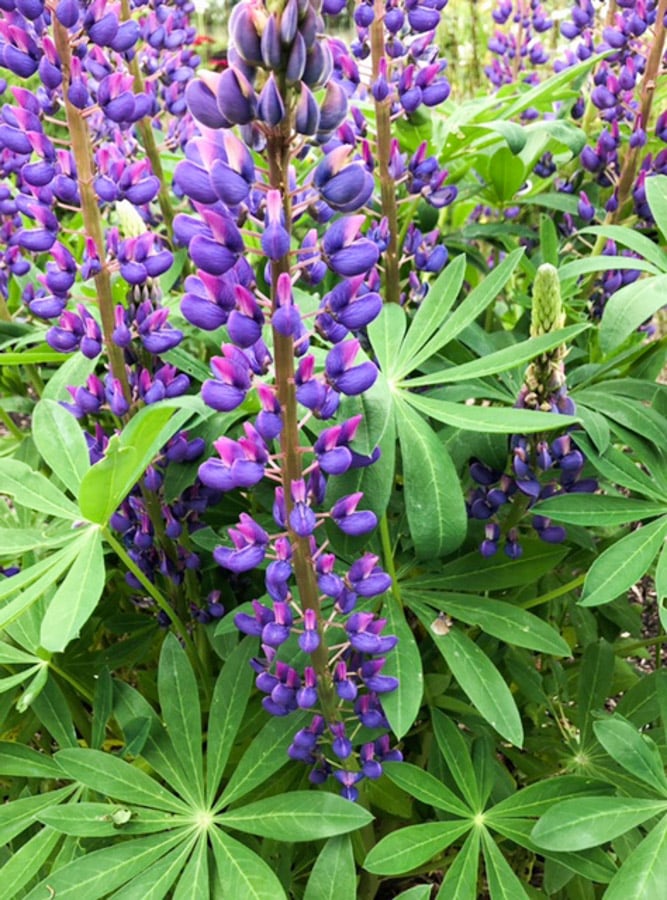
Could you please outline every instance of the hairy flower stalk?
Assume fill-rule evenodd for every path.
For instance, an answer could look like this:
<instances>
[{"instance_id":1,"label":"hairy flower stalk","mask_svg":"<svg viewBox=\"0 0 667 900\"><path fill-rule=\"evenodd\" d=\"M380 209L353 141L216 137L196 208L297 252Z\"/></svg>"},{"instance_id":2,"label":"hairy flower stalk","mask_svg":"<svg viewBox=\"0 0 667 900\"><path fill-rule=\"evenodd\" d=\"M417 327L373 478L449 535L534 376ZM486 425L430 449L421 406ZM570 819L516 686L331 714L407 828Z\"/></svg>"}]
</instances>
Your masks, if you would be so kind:
<instances>
[{"instance_id":1,"label":"hairy flower stalk","mask_svg":"<svg viewBox=\"0 0 667 900\"><path fill-rule=\"evenodd\" d=\"M131 396L122 350L112 339L114 328L114 304L109 270L104 264L106 253L103 225L98 200L95 191L92 164L94 157L89 131L81 112L70 100L69 95L72 78L72 49L67 29L54 16L53 25L54 41L60 60L63 82L63 99L77 173L82 215L86 233L92 239L98 259L103 263L94 276L98 304L111 373L121 386L125 400L129 403Z\"/></svg>"}]
</instances>

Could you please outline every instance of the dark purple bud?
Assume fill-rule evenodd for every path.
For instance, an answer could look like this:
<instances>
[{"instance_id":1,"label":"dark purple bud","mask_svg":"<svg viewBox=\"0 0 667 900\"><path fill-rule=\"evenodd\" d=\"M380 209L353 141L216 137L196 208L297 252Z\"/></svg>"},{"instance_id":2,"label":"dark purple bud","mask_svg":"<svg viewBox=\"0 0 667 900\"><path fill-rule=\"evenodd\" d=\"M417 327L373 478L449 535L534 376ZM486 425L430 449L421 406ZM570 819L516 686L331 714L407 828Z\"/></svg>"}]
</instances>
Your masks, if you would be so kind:
<instances>
[{"instance_id":1,"label":"dark purple bud","mask_svg":"<svg viewBox=\"0 0 667 900\"><path fill-rule=\"evenodd\" d=\"M256 98L252 86L241 70L231 66L221 73L218 83L216 97L219 110L225 120L232 124L244 125L253 121L256 113Z\"/></svg>"},{"instance_id":2,"label":"dark purple bud","mask_svg":"<svg viewBox=\"0 0 667 900\"><path fill-rule=\"evenodd\" d=\"M262 90L259 97L257 109L259 118L267 125L271 127L277 126L285 118L285 106L272 72Z\"/></svg>"}]
</instances>

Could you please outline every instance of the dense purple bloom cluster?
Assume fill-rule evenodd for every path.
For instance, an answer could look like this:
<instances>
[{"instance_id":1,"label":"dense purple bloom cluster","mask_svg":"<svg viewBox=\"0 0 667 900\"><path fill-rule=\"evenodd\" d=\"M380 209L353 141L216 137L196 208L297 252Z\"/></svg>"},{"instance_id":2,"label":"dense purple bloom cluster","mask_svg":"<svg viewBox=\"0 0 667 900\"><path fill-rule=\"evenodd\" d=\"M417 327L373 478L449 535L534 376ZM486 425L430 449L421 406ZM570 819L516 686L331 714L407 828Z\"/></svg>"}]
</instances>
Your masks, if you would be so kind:
<instances>
[{"instance_id":1,"label":"dense purple bloom cluster","mask_svg":"<svg viewBox=\"0 0 667 900\"><path fill-rule=\"evenodd\" d=\"M542 36L551 30L553 23L538 0L501 0L491 13L496 27L487 47L492 52L492 62L483 69L490 82L497 88L505 84L516 83L519 79L530 84L535 84L539 79L538 68L548 63L549 55L543 44ZM534 117L534 112L526 111L525 118Z\"/></svg>"}]
</instances>

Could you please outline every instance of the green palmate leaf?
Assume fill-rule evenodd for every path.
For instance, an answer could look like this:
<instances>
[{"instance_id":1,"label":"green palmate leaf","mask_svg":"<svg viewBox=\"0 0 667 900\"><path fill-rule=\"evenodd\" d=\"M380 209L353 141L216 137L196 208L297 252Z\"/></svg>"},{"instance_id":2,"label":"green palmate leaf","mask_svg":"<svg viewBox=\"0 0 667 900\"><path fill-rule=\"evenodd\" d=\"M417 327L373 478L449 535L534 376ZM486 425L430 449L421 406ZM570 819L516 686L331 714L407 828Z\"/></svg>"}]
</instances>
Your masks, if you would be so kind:
<instances>
[{"instance_id":1,"label":"green palmate leaf","mask_svg":"<svg viewBox=\"0 0 667 900\"><path fill-rule=\"evenodd\" d=\"M103 752L90 749L78 748L60 751L56 756L56 760L66 774L93 790L119 801L177 813L187 812L188 807L144 772L129 763Z\"/></svg>"},{"instance_id":2,"label":"green palmate leaf","mask_svg":"<svg viewBox=\"0 0 667 900\"><path fill-rule=\"evenodd\" d=\"M364 868L371 873L382 875L398 875L406 873L422 865L444 850L471 828L471 822L451 822L419 824L398 830L381 839L369 853L364 862Z\"/></svg>"},{"instance_id":3,"label":"green palmate leaf","mask_svg":"<svg viewBox=\"0 0 667 900\"><path fill-rule=\"evenodd\" d=\"M354 804L339 796L322 792L295 791L290 793L263 799L218 816L218 821L225 827L265 837L275 837L279 835L288 841L311 841L345 833L367 825L374 817L362 807Z\"/></svg>"},{"instance_id":4,"label":"green palmate leaf","mask_svg":"<svg viewBox=\"0 0 667 900\"><path fill-rule=\"evenodd\" d=\"M407 602L420 601L446 613L452 617L468 624L477 626L486 632L512 645L524 647L557 656L571 656L571 651L569 646L552 627L536 616L507 602L488 598L465 594L455 594L435 592L431 594L409 590L406 594Z\"/></svg>"},{"instance_id":5,"label":"green palmate leaf","mask_svg":"<svg viewBox=\"0 0 667 900\"><path fill-rule=\"evenodd\" d=\"M605 783L594 779L571 775L564 775L547 779L520 789L494 806L485 815L485 819L492 828L500 818L527 818L541 816L558 801L593 795L599 796L600 792L611 787Z\"/></svg>"},{"instance_id":6,"label":"green palmate leaf","mask_svg":"<svg viewBox=\"0 0 667 900\"><path fill-rule=\"evenodd\" d=\"M534 512L564 523L586 526L597 526L608 527L626 524L667 514L667 505L639 500L622 496L564 494L539 503L533 508Z\"/></svg>"},{"instance_id":7,"label":"green palmate leaf","mask_svg":"<svg viewBox=\"0 0 667 900\"><path fill-rule=\"evenodd\" d=\"M401 392L401 397L417 410L436 420L463 430L482 431L501 434L524 433L532 433L567 428L579 423L575 416L558 415L537 411L502 407L472 406L431 398L427 396L405 392Z\"/></svg>"},{"instance_id":8,"label":"green palmate leaf","mask_svg":"<svg viewBox=\"0 0 667 900\"><path fill-rule=\"evenodd\" d=\"M61 834L49 828L43 828L11 855L8 860L0 869L0 882L3 886L3 894L4 900L12 900L17 894L21 894L24 888L38 873L61 839Z\"/></svg>"},{"instance_id":9,"label":"green palmate leaf","mask_svg":"<svg viewBox=\"0 0 667 900\"><path fill-rule=\"evenodd\" d=\"M46 900L49 896L64 900L96 900L103 897L109 897L110 892L139 874L183 841L189 833L183 830L163 835L153 835L139 838L79 856L50 874L27 895L26 900Z\"/></svg>"},{"instance_id":10,"label":"green palmate leaf","mask_svg":"<svg viewBox=\"0 0 667 900\"><path fill-rule=\"evenodd\" d=\"M521 249L512 253L487 275L484 279L465 299L445 321L438 330L410 360L404 357L405 349L401 348L401 358L394 370L394 378L399 379L418 368L430 357L455 338L487 308L496 298L507 282L523 255L523 250Z\"/></svg>"},{"instance_id":11,"label":"green palmate leaf","mask_svg":"<svg viewBox=\"0 0 667 900\"><path fill-rule=\"evenodd\" d=\"M25 463L12 459L0 459L0 494L6 494L13 498L17 504L58 518L75 519L80 517L79 509L42 474L34 471Z\"/></svg>"},{"instance_id":12,"label":"green palmate leaf","mask_svg":"<svg viewBox=\"0 0 667 900\"><path fill-rule=\"evenodd\" d=\"M98 524L106 525L114 511L141 477L162 446L183 426L197 408L177 409L176 401L163 401L143 408L118 435L110 440L105 457L88 471L81 481L80 492L80 510L86 518Z\"/></svg>"},{"instance_id":13,"label":"green palmate leaf","mask_svg":"<svg viewBox=\"0 0 667 900\"><path fill-rule=\"evenodd\" d=\"M446 635L435 634L430 627L432 621L419 610L415 610L419 617L427 628L461 688L483 718L507 740L520 747L523 742L523 730L519 713L514 699L507 685L498 671L485 653L466 635L456 627L451 628Z\"/></svg>"},{"instance_id":14,"label":"green palmate leaf","mask_svg":"<svg viewBox=\"0 0 667 900\"><path fill-rule=\"evenodd\" d=\"M348 835L339 835L331 838L327 841L318 856L313 867L306 886L303 900L340 900L347 897L351 898L356 896L357 877L351 840Z\"/></svg>"},{"instance_id":15,"label":"green palmate leaf","mask_svg":"<svg viewBox=\"0 0 667 900\"><path fill-rule=\"evenodd\" d=\"M197 683L194 673L185 653L174 634L169 634L164 641L160 656L158 671L158 690L162 715L170 739L181 767L184 776L190 783L199 802L204 804L203 763L201 741L201 713Z\"/></svg>"},{"instance_id":16,"label":"green palmate leaf","mask_svg":"<svg viewBox=\"0 0 667 900\"><path fill-rule=\"evenodd\" d=\"M216 865L218 881L225 897L247 900L287 900L285 892L279 880L266 863L254 852L219 829L215 828L209 833Z\"/></svg>"},{"instance_id":17,"label":"green palmate leaf","mask_svg":"<svg viewBox=\"0 0 667 900\"><path fill-rule=\"evenodd\" d=\"M663 271L667 266L667 254L655 243L648 237L635 229L624 226L612 225L593 226L582 229L580 234L587 234L600 235L628 247Z\"/></svg>"},{"instance_id":18,"label":"green palmate leaf","mask_svg":"<svg viewBox=\"0 0 667 900\"><path fill-rule=\"evenodd\" d=\"M74 496L77 496L81 480L90 467L89 454L83 432L78 422L71 413L58 403L52 400L44 399L39 402L35 408L32 420L33 438L41 456Z\"/></svg>"},{"instance_id":19,"label":"green palmate leaf","mask_svg":"<svg viewBox=\"0 0 667 900\"><path fill-rule=\"evenodd\" d=\"M445 785L431 774L407 762L397 763L385 763L384 769L389 779L400 788L422 802L456 816L467 818L473 814L470 808Z\"/></svg>"},{"instance_id":20,"label":"green palmate leaf","mask_svg":"<svg viewBox=\"0 0 667 900\"><path fill-rule=\"evenodd\" d=\"M612 796L583 798L563 801L550 808L534 827L531 836L538 846L557 851L578 851L610 841L648 820L667 811L667 801L628 798Z\"/></svg>"},{"instance_id":21,"label":"green palmate leaf","mask_svg":"<svg viewBox=\"0 0 667 900\"><path fill-rule=\"evenodd\" d=\"M191 898L206 898L209 894L209 879L208 856L207 837L206 833L202 833L190 858L176 886L172 900L191 900Z\"/></svg>"},{"instance_id":22,"label":"green palmate leaf","mask_svg":"<svg viewBox=\"0 0 667 900\"><path fill-rule=\"evenodd\" d=\"M627 285L614 293L606 303L599 330L600 344L603 351L608 354L617 347L645 321L655 314L664 304L664 298L667 287L667 273Z\"/></svg>"},{"instance_id":23,"label":"green palmate leaf","mask_svg":"<svg viewBox=\"0 0 667 900\"><path fill-rule=\"evenodd\" d=\"M401 404L396 416L396 422L402 458L405 505L412 540L419 558L435 558L451 552L458 548L465 537L467 529L465 503L456 469L443 443L428 424L405 404Z\"/></svg>"},{"instance_id":24,"label":"green palmate leaf","mask_svg":"<svg viewBox=\"0 0 667 900\"><path fill-rule=\"evenodd\" d=\"M232 651L225 664L216 683L210 707L207 743L207 803L212 804L221 780L239 728L243 719L253 681L253 672L249 663L256 650L256 640L248 636Z\"/></svg>"},{"instance_id":25,"label":"green palmate leaf","mask_svg":"<svg viewBox=\"0 0 667 900\"><path fill-rule=\"evenodd\" d=\"M392 378L393 368L396 362L407 324L406 315L402 307L394 303L385 303L379 315L368 327L368 334L372 347L381 369L388 380Z\"/></svg>"},{"instance_id":26,"label":"green palmate leaf","mask_svg":"<svg viewBox=\"0 0 667 900\"><path fill-rule=\"evenodd\" d=\"M101 536L98 528L90 527L83 532L72 548L77 554L71 568L48 605L41 627L41 646L52 652L61 652L73 638L77 636L81 628L92 614L98 602L105 584L105 570Z\"/></svg>"},{"instance_id":27,"label":"green palmate leaf","mask_svg":"<svg viewBox=\"0 0 667 900\"><path fill-rule=\"evenodd\" d=\"M419 351L439 330L453 305L463 284L466 266L466 255L461 253L440 274L431 287L425 299L419 306L406 335L397 358L392 365L392 371L395 379L402 378L416 367L415 360Z\"/></svg>"},{"instance_id":28,"label":"green palmate leaf","mask_svg":"<svg viewBox=\"0 0 667 900\"><path fill-rule=\"evenodd\" d=\"M170 890L176 879L182 871L193 844L197 836L191 836L189 841L183 841L182 845L174 848L165 855L154 862L117 891L110 896L109 900L135 900L140 897L144 900L161 900L168 895Z\"/></svg>"},{"instance_id":29,"label":"green palmate leaf","mask_svg":"<svg viewBox=\"0 0 667 900\"><path fill-rule=\"evenodd\" d=\"M268 779L288 761L287 749L295 732L298 731L305 719L305 715L293 714L288 717L270 719L263 727L244 754L240 762L236 767L215 808L218 810L241 798Z\"/></svg>"},{"instance_id":30,"label":"green palmate leaf","mask_svg":"<svg viewBox=\"0 0 667 900\"><path fill-rule=\"evenodd\" d=\"M114 686L116 695L114 714L124 732L127 742L125 753L129 756L141 755L146 761L172 789L196 806L196 799L189 780L183 776L181 766L164 727L152 707L139 693L123 682L117 681ZM136 745L134 750L131 745Z\"/></svg>"},{"instance_id":31,"label":"green palmate leaf","mask_svg":"<svg viewBox=\"0 0 667 900\"><path fill-rule=\"evenodd\" d=\"M43 778L58 779L61 774L59 767L52 758L31 748L17 742L2 740L0 744L0 775L28 778Z\"/></svg>"},{"instance_id":32,"label":"green palmate leaf","mask_svg":"<svg viewBox=\"0 0 667 900\"><path fill-rule=\"evenodd\" d=\"M433 731L439 748L445 760L448 769L462 795L475 814L480 811L481 802L479 788L471 760L470 749L461 732L454 722L439 710L434 709L432 715Z\"/></svg>"},{"instance_id":33,"label":"green palmate leaf","mask_svg":"<svg viewBox=\"0 0 667 900\"><path fill-rule=\"evenodd\" d=\"M477 886L479 865L480 829L474 829L468 836L461 849L456 855L452 864L448 869L444 880L436 896L436 900L477 900L478 896ZM426 897L430 897L430 892Z\"/></svg>"},{"instance_id":34,"label":"green palmate leaf","mask_svg":"<svg viewBox=\"0 0 667 900\"><path fill-rule=\"evenodd\" d=\"M662 517L656 521L632 532L614 544L595 560L586 578L581 601L581 606L596 606L610 602L634 585L646 572L667 535L667 517Z\"/></svg>"},{"instance_id":35,"label":"green palmate leaf","mask_svg":"<svg viewBox=\"0 0 667 900\"><path fill-rule=\"evenodd\" d=\"M95 802L80 802L75 804L62 804L43 811L37 815L38 820L62 833L80 837L97 837L152 833L173 829L174 825L173 817L165 813L141 808L128 808L121 805Z\"/></svg>"},{"instance_id":36,"label":"green palmate leaf","mask_svg":"<svg viewBox=\"0 0 667 900\"><path fill-rule=\"evenodd\" d=\"M662 233L663 237L667 240L667 177L663 175L657 175L646 180L646 194L650 209L655 220Z\"/></svg>"},{"instance_id":37,"label":"green palmate leaf","mask_svg":"<svg viewBox=\"0 0 667 900\"><path fill-rule=\"evenodd\" d=\"M423 699L424 681L420 651L413 633L394 597L388 595L383 606L383 613L387 619L387 632L398 636L398 644L388 657L383 673L398 678L398 689L383 696L382 706L393 733L400 739L406 734L416 720Z\"/></svg>"},{"instance_id":38,"label":"green palmate leaf","mask_svg":"<svg viewBox=\"0 0 667 900\"><path fill-rule=\"evenodd\" d=\"M603 900L656 900L664 891L664 887L667 882L667 817L664 817L661 821L627 858L610 883Z\"/></svg>"},{"instance_id":39,"label":"green palmate leaf","mask_svg":"<svg viewBox=\"0 0 667 900\"><path fill-rule=\"evenodd\" d=\"M528 900L528 894L509 864L486 829L482 829L483 853L491 900Z\"/></svg>"},{"instance_id":40,"label":"green palmate leaf","mask_svg":"<svg viewBox=\"0 0 667 900\"><path fill-rule=\"evenodd\" d=\"M649 736L639 732L632 723L618 715L592 724L595 735L606 751L617 763L633 775L646 783L663 795L667 795L667 782L660 752L654 741Z\"/></svg>"},{"instance_id":41,"label":"green palmate leaf","mask_svg":"<svg viewBox=\"0 0 667 900\"><path fill-rule=\"evenodd\" d=\"M561 345L590 327L586 322L556 331L512 345L473 361L441 370L429 375L413 378L403 382L402 386L410 389L420 387L459 382L491 375L495 375L526 363L540 355Z\"/></svg>"}]
</instances>

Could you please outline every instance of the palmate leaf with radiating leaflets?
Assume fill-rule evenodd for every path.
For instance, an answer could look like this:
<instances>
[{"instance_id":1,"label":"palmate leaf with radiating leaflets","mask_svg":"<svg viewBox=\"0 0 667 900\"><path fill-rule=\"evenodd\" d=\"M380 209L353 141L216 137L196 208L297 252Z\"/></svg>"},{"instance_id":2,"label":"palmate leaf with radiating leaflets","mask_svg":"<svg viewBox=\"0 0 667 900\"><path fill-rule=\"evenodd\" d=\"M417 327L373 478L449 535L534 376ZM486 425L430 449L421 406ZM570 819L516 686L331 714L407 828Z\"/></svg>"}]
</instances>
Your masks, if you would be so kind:
<instances>
[{"instance_id":1,"label":"palmate leaf with radiating leaflets","mask_svg":"<svg viewBox=\"0 0 667 900\"><path fill-rule=\"evenodd\" d=\"M667 817L666 815L624 861L621 867L610 883L604 895L604 900L655 900L662 894L667 883Z\"/></svg>"},{"instance_id":2,"label":"palmate leaf with radiating leaflets","mask_svg":"<svg viewBox=\"0 0 667 900\"><path fill-rule=\"evenodd\" d=\"M579 851L605 843L627 832L657 815L667 813L667 801L610 796L572 799L557 803L546 812L534 827L531 836L537 845L555 851Z\"/></svg>"},{"instance_id":3,"label":"palmate leaf with radiating leaflets","mask_svg":"<svg viewBox=\"0 0 667 900\"><path fill-rule=\"evenodd\" d=\"M398 643L392 652L388 654L383 673L398 679L397 689L384 695L382 699L382 706L392 731L398 739L402 739L415 722L423 699L424 687L424 679L421 656L414 634L395 598L391 595L385 599L383 607L383 616L387 618L386 633L398 636Z\"/></svg>"},{"instance_id":4,"label":"palmate leaf with radiating leaflets","mask_svg":"<svg viewBox=\"0 0 667 900\"><path fill-rule=\"evenodd\" d=\"M426 823L409 826L393 832L380 840L369 852L362 866L371 873L381 875L399 875L409 872L427 862L443 851L472 827L472 821L456 821L452 822Z\"/></svg>"},{"instance_id":5,"label":"palmate leaf with radiating leaflets","mask_svg":"<svg viewBox=\"0 0 667 900\"><path fill-rule=\"evenodd\" d=\"M426 616L423 608L415 607L415 611L443 656L460 687L483 718L504 738L517 746L521 746L523 742L523 729L519 712L510 690L497 669L486 654L462 631L455 626L445 635L436 634L431 627L433 620L431 610Z\"/></svg>"},{"instance_id":6,"label":"palmate leaf with radiating leaflets","mask_svg":"<svg viewBox=\"0 0 667 900\"><path fill-rule=\"evenodd\" d=\"M67 776L76 780L87 787L114 800L187 815L188 806L147 774L128 762L104 752L86 748L65 749L56 754L55 759Z\"/></svg>"},{"instance_id":7,"label":"palmate leaf with radiating leaflets","mask_svg":"<svg viewBox=\"0 0 667 900\"><path fill-rule=\"evenodd\" d=\"M467 515L459 478L454 465L444 445L427 422L402 402L396 409L396 422L401 452L403 474L405 507L415 552L418 558L436 558L456 550L465 538L467 527Z\"/></svg>"},{"instance_id":8,"label":"palmate leaf with radiating leaflets","mask_svg":"<svg viewBox=\"0 0 667 900\"><path fill-rule=\"evenodd\" d=\"M77 419L59 403L48 399L42 399L35 408L32 418L32 429L33 439L42 458L73 495L77 497L81 479L90 467L89 453L83 431Z\"/></svg>"},{"instance_id":9,"label":"palmate leaf with radiating leaflets","mask_svg":"<svg viewBox=\"0 0 667 900\"><path fill-rule=\"evenodd\" d=\"M158 666L158 692L162 717L184 777L190 784L198 802L203 805L204 797L203 759L201 741L201 713L197 682L188 658L176 637L172 634L168 634L163 643Z\"/></svg>"},{"instance_id":10,"label":"palmate leaf with radiating leaflets","mask_svg":"<svg viewBox=\"0 0 667 900\"><path fill-rule=\"evenodd\" d=\"M136 876L190 836L193 832L183 829L173 832L137 838L79 856L50 874L28 894L25 900L46 900L49 896L63 900L98 900Z\"/></svg>"},{"instance_id":11,"label":"palmate leaf with radiating leaflets","mask_svg":"<svg viewBox=\"0 0 667 900\"><path fill-rule=\"evenodd\" d=\"M595 560L589 571L585 581L580 604L587 607L596 606L610 602L634 585L646 573L667 535L667 517L662 517L656 521L637 529L614 543Z\"/></svg>"},{"instance_id":12,"label":"palmate leaf with radiating leaflets","mask_svg":"<svg viewBox=\"0 0 667 900\"><path fill-rule=\"evenodd\" d=\"M325 843L317 858L309 876L304 895L303 900L338 900L356 895L357 876L351 839L349 835L344 834L332 837Z\"/></svg>"},{"instance_id":13,"label":"palmate leaf with radiating leaflets","mask_svg":"<svg viewBox=\"0 0 667 900\"><path fill-rule=\"evenodd\" d=\"M445 612L453 618L475 626L509 644L559 656L567 657L571 655L570 647L552 627L535 615L504 601L472 595L443 592L424 592L405 590L406 603L425 603L437 610Z\"/></svg>"},{"instance_id":14,"label":"palmate leaf with radiating leaflets","mask_svg":"<svg viewBox=\"0 0 667 900\"><path fill-rule=\"evenodd\" d=\"M206 803L212 804L220 783L239 728L243 719L253 682L253 671L249 663L256 651L257 640L248 636L236 646L227 659L215 685L209 713L207 741Z\"/></svg>"},{"instance_id":15,"label":"palmate leaf with radiating leaflets","mask_svg":"<svg viewBox=\"0 0 667 900\"><path fill-rule=\"evenodd\" d=\"M209 834L215 860L218 882L222 890L222 896L247 900L287 900L285 892L279 880L263 859L247 847L218 828L213 828Z\"/></svg>"},{"instance_id":16,"label":"palmate leaf with radiating leaflets","mask_svg":"<svg viewBox=\"0 0 667 900\"><path fill-rule=\"evenodd\" d=\"M72 548L77 553L72 566L49 603L41 625L40 639L42 647L52 652L62 652L69 642L78 635L81 628L94 612L104 587L106 575L101 535L98 528L90 527L83 532Z\"/></svg>"}]
</instances>

